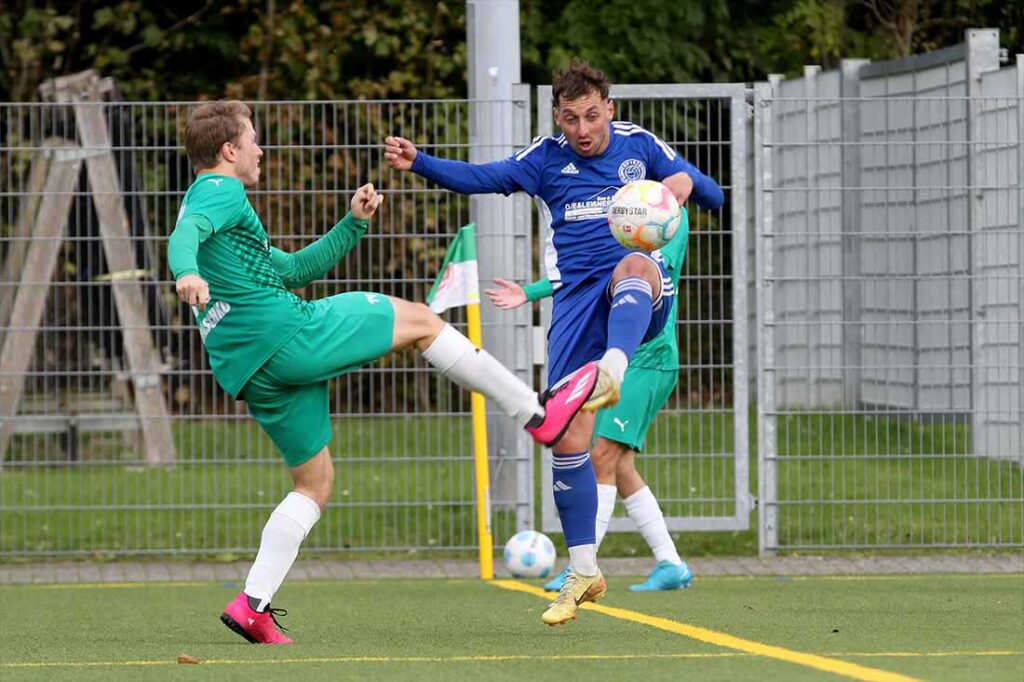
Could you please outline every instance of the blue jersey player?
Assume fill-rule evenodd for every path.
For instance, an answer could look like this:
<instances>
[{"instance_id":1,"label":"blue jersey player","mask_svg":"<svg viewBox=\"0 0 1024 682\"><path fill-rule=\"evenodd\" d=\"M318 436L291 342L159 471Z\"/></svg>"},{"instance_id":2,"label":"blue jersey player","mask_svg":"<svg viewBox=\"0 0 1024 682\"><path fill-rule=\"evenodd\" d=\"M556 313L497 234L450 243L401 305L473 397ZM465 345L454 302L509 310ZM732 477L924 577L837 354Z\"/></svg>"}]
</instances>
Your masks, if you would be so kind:
<instances>
[{"instance_id":1,"label":"blue jersey player","mask_svg":"<svg viewBox=\"0 0 1024 682\"><path fill-rule=\"evenodd\" d=\"M721 188L654 135L635 124L614 120L614 104L609 98L609 82L603 73L582 62L575 62L553 76L554 117L563 134L539 139L507 159L481 164L439 159L418 151L410 141L396 136L386 138L385 158L392 168L416 173L448 189L466 194L527 192L551 219L544 255L544 273L554 289L551 327L548 331L549 380L554 386L569 375L582 386L588 367L599 374L590 399L561 438L552 444L554 495L569 552L571 571L558 595L541 617L551 626L575 619L578 604L602 597L607 587L596 562L595 530L597 487L589 452L597 408L616 404L628 362L640 344L657 336L667 323L675 293L670 275L656 255L628 251L612 237L604 216L616 190L627 182L643 179L659 180L671 189L681 204L691 199L704 208L717 208L724 202Z\"/></svg>"}]
</instances>

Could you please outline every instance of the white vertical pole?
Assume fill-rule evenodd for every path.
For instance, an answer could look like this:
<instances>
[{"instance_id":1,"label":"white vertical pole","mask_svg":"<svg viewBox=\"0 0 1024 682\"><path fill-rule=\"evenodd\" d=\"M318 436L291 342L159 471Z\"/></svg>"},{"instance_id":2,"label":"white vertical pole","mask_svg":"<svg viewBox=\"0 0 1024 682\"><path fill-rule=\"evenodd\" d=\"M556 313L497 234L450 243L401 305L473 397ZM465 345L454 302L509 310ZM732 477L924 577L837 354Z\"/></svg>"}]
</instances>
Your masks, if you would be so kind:
<instances>
[{"instance_id":1,"label":"white vertical pole","mask_svg":"<svg viewBox=\"0 0 1024 682\"><path fill-rule=\"evenodd\" d=\"M488 162L507 157L528 140L514 140L513 85L520 82L519 0L467 0L467 52L470 111L470 144L468 160L472 163ZM477 225L479 275L484 286L489 286L493 277L515 278L518 273L529 273L528 264L515 263L517 233L530 230L529 224L515 224L515 199L498 195L480 195L470 198L470 220ZM491 459L492 499L500 509L503 502L518 501L520 487L517 482L518 461L533 454L532 446L526 435L502 415L490 414L487 421ZM517 361L517 349L528 348L529 325L515 323L525 319L529 309L510 314L485 303L481 308L484 348L528 383L532 380L531 359ZM533 521L520 512L517 527L531 526ZM527 506L516 504L516 509L525 510Z\"/></svg>"}]
</instances>

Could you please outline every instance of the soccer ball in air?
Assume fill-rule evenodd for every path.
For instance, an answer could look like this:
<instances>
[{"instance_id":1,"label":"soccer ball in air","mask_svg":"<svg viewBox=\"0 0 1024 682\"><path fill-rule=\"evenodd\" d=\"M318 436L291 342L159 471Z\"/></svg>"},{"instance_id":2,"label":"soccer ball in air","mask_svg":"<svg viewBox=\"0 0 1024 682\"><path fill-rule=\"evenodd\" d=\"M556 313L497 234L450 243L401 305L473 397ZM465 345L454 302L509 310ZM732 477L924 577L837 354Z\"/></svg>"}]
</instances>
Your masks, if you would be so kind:
<instances>
[{"instance_id":1,"label":"soccer ball in air","mask_svg":"<svg viewBox=\"0 0 1024 682\"><path fill-rule=\"evenodd\" d=\"M679 225L680 207L672 191L662 183L650 180L641 180L628 183L618 190L614 196L607 213L608 224L613 235L620 244L630 250L653 251L665 246L673 237Z\"/></svg>"},{"instance_id":2,"label":"soccer ball in air","mask_svg":"<svg viewBox=\"0 0 1024 682\"><path fill-rule=\"evenodd\" d=\"M546 535L532 530L525 530L519 532L509 539L504 548L504 560L506 567L513 576L520 577L542 578L547 576L553 569L556 557L554 545Z\"/></svg>"}]
</instances>

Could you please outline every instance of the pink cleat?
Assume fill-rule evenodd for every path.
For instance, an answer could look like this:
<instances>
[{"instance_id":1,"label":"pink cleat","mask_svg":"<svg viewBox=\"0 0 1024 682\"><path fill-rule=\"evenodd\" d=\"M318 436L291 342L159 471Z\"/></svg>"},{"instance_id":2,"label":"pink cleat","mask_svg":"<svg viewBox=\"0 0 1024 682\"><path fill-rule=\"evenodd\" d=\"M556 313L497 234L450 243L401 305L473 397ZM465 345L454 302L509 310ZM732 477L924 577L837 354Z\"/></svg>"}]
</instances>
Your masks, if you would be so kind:
<instances>
[{"instance_id":1,"label":"pink cleat","mask_svg":"<svg viewBox=\"0 0 1024 682\"><path fill-rule=\"evenodd\" d=\"M288 615L284 609L271 609L268 604L267 610L261 613L254 610L249 606L248 597L244 592L240 592L226 607L220 618L227 627L251 643L272 644L291 644L292 640L281 633L278 629L279 625L274 617Z\"/></svg>"},{"instance_id":2,"label":"pink cleat","mask_svg":"<svg viewBox=\"0 0 1024 682\"><path fill-rule=\"evenodd\" d=\"M598 361L592 361L587 363L561 380L542 394L540 399L545 408L545 415L539 424L527 424L526 431L539 443L551 447L562 438L575 416L591 396L597 383L598 375Z\"/></svg>"}]
</instances>

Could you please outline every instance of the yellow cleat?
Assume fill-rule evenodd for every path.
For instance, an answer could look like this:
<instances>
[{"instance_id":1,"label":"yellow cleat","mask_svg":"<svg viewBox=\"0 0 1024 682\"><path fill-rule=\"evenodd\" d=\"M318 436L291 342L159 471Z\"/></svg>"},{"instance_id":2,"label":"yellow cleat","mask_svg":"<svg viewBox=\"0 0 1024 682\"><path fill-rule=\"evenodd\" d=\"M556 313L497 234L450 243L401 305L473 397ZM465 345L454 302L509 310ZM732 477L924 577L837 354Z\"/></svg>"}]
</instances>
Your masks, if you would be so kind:
<instances>
[{"instance_id":1,"label":"yellow cleat","mask_svg":"<svg viewBox=\"0 0 1024 682\"><path fill-rule=\"evenodd\" d=\"M600 570L595 576L584 576L578 573L573 568L568 574L559 594L542 615L542 621L551 627L575 619L579 605L584 602L592 602L604 596L606 592L606 582Z\"/></svg>"},{"instance_id":2,"label":"yellow cleat","mask_svg":"<svg viewBox=\"0 0 1024 682\"><path fill-rule=\"evenodd\" d=\"M603 407L611 407L618 403L620 398L621 386L621 382L615 380L605 369L599 369L598 378L594 388L590 399L583 405L582 410L591 411L596 411Z\"/></svg>"}]
</instances>

